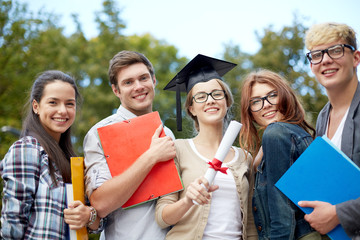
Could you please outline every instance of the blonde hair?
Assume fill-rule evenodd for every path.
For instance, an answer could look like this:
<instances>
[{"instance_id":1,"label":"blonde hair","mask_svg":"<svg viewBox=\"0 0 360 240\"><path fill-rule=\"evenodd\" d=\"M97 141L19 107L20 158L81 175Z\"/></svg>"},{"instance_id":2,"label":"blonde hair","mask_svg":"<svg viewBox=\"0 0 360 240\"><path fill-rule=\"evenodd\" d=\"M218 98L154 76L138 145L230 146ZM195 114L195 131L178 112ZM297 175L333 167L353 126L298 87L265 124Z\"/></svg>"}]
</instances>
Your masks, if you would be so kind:
<instances>
[{"instance_id":1,"label":"blonde hair","mask_svg":"<svg viewBox=\"0 0 360 240\"><path fill-rule=\"evenodd\" d=\"M326 44L338 41L342 41L341 40L357 49L356 34L354 30L349 26L345 24L336 23L332 22L328 22L326 23L322 23L313 25L306 33L305 40L305 44L307 49L311 51L314 47L314 46Z\"/></svg>"},{"instance_id":2,"label":"blonde hair","mask_svg":"<svg viewBox=\"0 0 360 240\"><path fill-rule=\"evenodd\" d=\"M229 87L225 82L219 79L215 79L220 85L223 91L224 90L225 91L226 105L227 103L228 110L226 115L224 118L224 124L226 127L227 122L230 121L231 116L230 112L230 108L232 105L234 101L233 98L233 96ZM197 117L193 115L192 114L190 111L190 106L192 105L193 101L193 97L192 90L194 89L191 89L187 95L185 104L185 108L188 115L192 118L194 122L194 126L197 132L199 131L199 123Z\"/></svg>"}]
</instances>

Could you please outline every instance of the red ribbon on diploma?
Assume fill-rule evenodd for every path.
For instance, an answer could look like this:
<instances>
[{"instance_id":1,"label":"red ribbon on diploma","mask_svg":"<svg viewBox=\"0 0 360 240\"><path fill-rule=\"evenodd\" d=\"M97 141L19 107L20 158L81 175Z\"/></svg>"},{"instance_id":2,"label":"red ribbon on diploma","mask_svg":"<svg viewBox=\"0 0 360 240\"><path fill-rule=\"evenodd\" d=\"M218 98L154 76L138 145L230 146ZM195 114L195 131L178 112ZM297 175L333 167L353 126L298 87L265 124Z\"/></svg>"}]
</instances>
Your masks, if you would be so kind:
<instances>
[{"instance_id":1,"label":"red ribbon on diploma","mask_svg":"<svg viewBox=\"0 0 360 240\"><path fill-rule=\"evenodd\" d=\"M209 167L212 168L216 171L219 171L225 174L227 174L227 172L226 172L228 168L226 167L221 167L222 163L221 161L215 158L211 161L213 162L209 162L207 163L211 166Z\"/></svg>"}]
</instances>

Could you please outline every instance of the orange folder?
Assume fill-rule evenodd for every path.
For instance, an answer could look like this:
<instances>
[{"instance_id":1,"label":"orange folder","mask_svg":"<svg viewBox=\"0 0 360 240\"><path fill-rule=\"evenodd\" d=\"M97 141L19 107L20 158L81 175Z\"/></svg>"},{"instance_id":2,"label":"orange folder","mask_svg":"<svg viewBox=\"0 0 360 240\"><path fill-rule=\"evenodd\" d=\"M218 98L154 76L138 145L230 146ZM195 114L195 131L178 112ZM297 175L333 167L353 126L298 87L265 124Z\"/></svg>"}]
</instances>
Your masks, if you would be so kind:
<instances>
[{"instance_id":1,"label":"orange folder","mask_svg":"<svg viewBox=\"0 0 360 240\"><path fill-rule=\"evenodd\" d=\"M152 137L161 123L160 117L158 111L147 114L117 123L105 126L97 129L107 162L111 173L113 177L119 175L131 166L150 146ZM173 158L168 161L159 163L155 165L138 188L126 203L121 208L129 208L145 202L153 200L161 196L182 190L183 186ZM162 130L161 137L165 136L164 130Z\"/></svg>"},{"instance_id":2,"label":"orange folder","mask_svg":"<svg viewBox=\"0 0 360 240\"><path fill-rule=\"evenodd\" d=\"M68 196L68 203L72 201L78 200L85 204L84 185L84 158L82 157L71 157L70 161L71 165L71 172L72 184L67 185L67 193L73 196ZM84 240L88 240L88 235L86 227L84 227L80 229L75 231L76 230L70 230L70 239Z\"/></svg>"}]
</instances>

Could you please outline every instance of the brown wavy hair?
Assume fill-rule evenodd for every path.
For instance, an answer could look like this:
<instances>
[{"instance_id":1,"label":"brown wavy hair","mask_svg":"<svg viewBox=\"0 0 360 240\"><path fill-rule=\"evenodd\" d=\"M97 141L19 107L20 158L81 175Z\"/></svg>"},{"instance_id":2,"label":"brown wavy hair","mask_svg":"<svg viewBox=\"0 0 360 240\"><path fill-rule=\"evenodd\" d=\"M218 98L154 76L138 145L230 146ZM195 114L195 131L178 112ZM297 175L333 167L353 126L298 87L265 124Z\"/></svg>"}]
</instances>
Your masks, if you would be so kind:
<instances>
[{"instance_id":1,"label":"brown wavy hair","mask_svg":"<svg viewBox=\"0 0 360 240\"><path fill-rule=\"evenodd\" d=\"M267 84L275 88L278 94L279 100L277 106L278 110L284 117L279 121L287 123L296 124L300 126L314 138L315 136L315 130L305 119L305 111L295 93L288 84L287 80L278 74L269 70L261 69L260 70L252 72L245 77L241 89L241 100L240 104L241 116L241 121L243 125L240 132L239 140L240 146L248 151L255 156L259 150L261 143L259 132L252 114L250 110L250 100L252 89L255 83ZM266 127L259 129L263 131Z\"/></svg>"}]
</instances>

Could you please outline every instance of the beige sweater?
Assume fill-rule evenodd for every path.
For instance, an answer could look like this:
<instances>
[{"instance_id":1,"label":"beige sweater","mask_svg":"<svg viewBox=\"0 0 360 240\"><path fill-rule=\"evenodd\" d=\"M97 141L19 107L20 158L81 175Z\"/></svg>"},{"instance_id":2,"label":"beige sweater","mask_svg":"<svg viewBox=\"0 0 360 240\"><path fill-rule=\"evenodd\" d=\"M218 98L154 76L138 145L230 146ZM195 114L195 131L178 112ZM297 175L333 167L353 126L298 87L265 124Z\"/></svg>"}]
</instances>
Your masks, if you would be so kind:
<instances>
[{"instance_id":1,"label":"beige sweater","mask_svg":"<svg viewBox=\"0 0 360 240\"><path fill-rule=\"evenodd\" d=\"M234 177L239 199L241 204L241 208L243 225L243 239L257 239L258 237L254 222L251 206L251 201L253 186L253 175L251 165L252 158L249 154L245 157L244 151L239 148L235 149L240 153L237 161L230 163L228 166ZM203 233L207 223L207 219L210 211L210 204L204 205L193 205L189 210L167 234L166 239L171 240L179 240L202 239ZM185 189L197 178L204 175L209 165L194 152L187 139L179 139L175 141L176 150L176 154L175 162L178 168L179 173L182 179ZM170 226L164 222L162 218L162 209L168 204L174 203L185 196L185 190L180 192L161 197L157 202L156 209L156 222L163 228Z\"/></svg>"}]
</instances>

